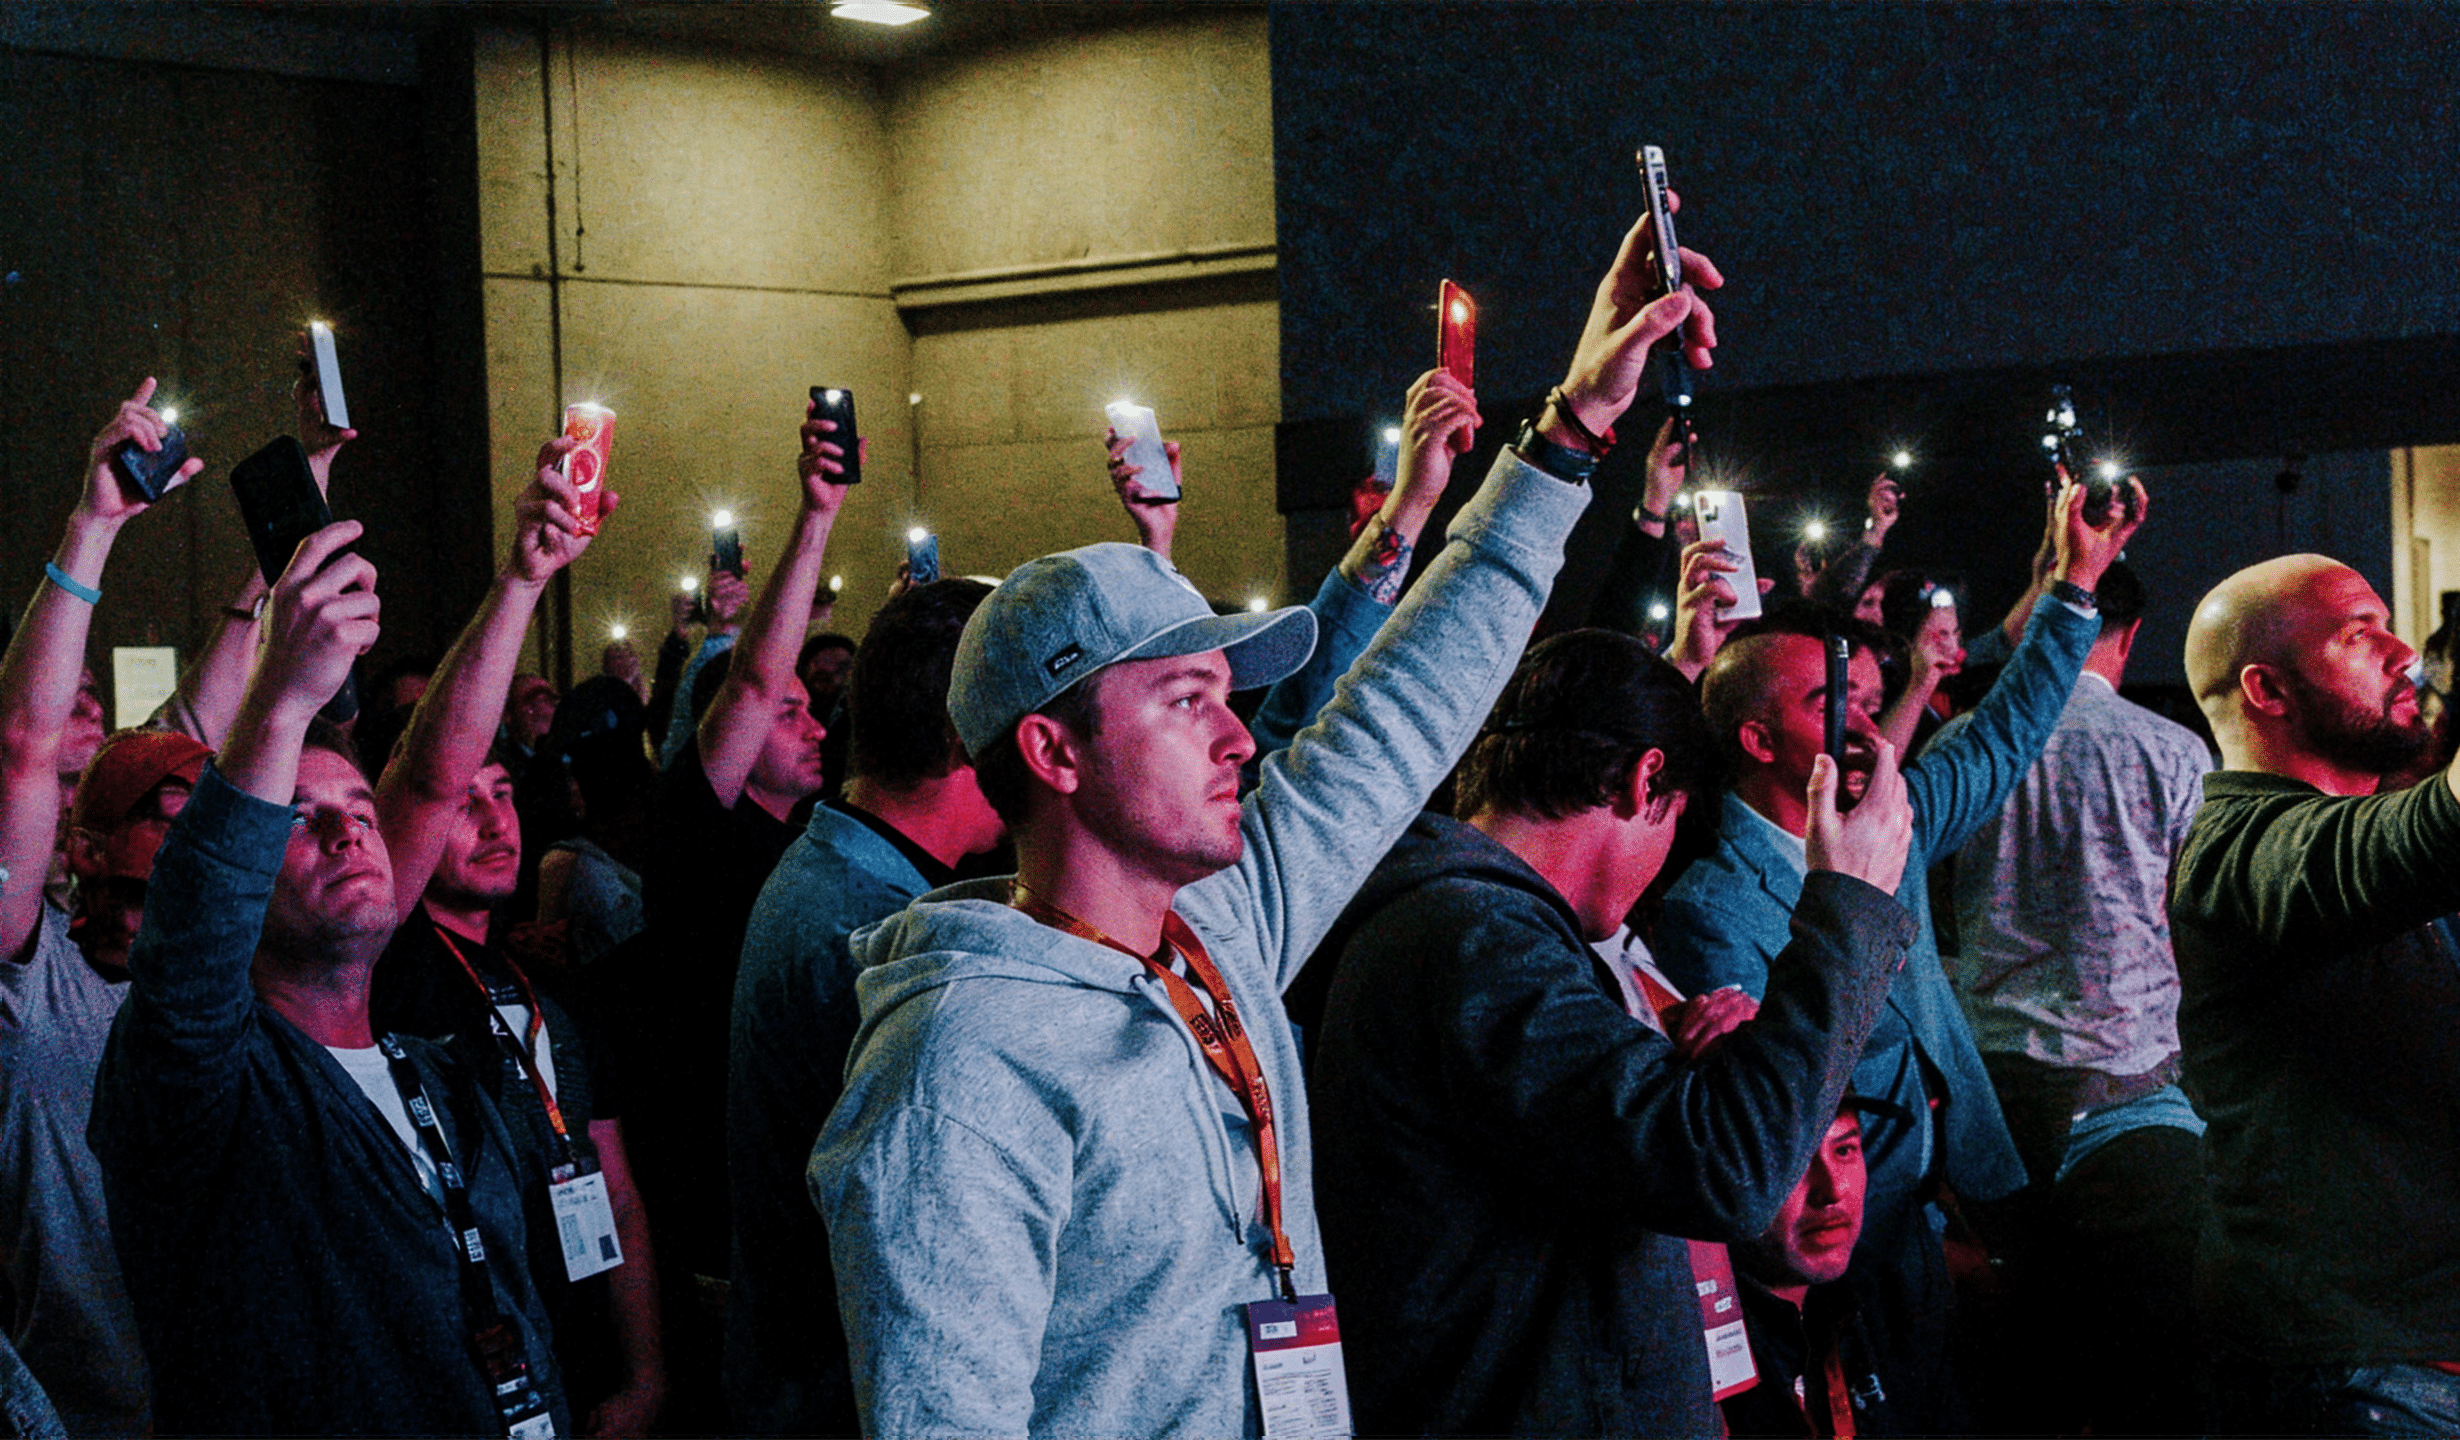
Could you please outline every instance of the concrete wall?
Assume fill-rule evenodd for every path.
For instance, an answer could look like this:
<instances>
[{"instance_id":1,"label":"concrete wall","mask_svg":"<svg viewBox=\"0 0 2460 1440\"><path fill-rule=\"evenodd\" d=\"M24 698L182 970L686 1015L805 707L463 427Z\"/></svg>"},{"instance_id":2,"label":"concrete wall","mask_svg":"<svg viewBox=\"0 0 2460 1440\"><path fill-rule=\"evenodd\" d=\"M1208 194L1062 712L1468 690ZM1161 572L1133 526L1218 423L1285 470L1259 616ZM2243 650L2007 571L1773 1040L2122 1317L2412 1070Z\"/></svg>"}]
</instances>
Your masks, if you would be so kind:
<instances>
[{"instance_id":1,"label":"concrete wall","mask_svg":"<svg viewBox=\"0 0 2460 1440\"><path fill-rule=\"evenodd\" d=\"M833 627L859 634L892 579L910 524L939 530L949 572L998 574L1047 549L1130 535L1101 469L1102 403L1126 393L1157 407L1166 433L1185 446L1191 496L1179 557L1198 582L1225 599L1285 593L1272 485L1272 428L1279 415L1268 64L1262 11L1218 13L1051 38L888 72L587 31L481 30L474 45L491 439L499 540L537 448L567 401L595 399L618 411L611 477L625 507L573 573L573 636L582 673L614 621L653 644L678 575L703 563L711 508L735 510L756 572L772 557L794 512L793 433L812 384L854 388L871 461L834 534L828 570L846 577Z\"/></svg>"},{"instance_id":2,"label":"concrete wall","mask_svg":"<svg viewBox=\"0 0 2460 1440\"><path fill-rule=\"evenodd\" d=\"M625 622L651 651L679 576L706 565L711 509L734 510L756 578L775 557L800 502L793 461L808 389L817 383L853 387L871 448L865 483L847 502L830 556L851 597L883 594L902 552L895 538L911 508L908 348L887 290L885 150L873 82L863 70L736 52L703 52L620 36L559 33L544 55L536 31L481 31L475 50L497 536L565 402L595 399L618 412L609 481L625 504L573 572L573 634L581 672L591 671L610 624ZM870 606L853 604L838 620L860 623Z\"/></svg>"},{"instance_id":3,"label":"concrete wall","mask_svg":"<svg viewBox=\"0 0 2460 1440\"><path fill-rule=\"evenodd\" d=\"M2460 590L2460 446L2408 448L2391 452L2391 473L2393 602L2397 630L2403 639L2418 647L2440 625L2442 593Z\"/></svg>"}]
</instances>

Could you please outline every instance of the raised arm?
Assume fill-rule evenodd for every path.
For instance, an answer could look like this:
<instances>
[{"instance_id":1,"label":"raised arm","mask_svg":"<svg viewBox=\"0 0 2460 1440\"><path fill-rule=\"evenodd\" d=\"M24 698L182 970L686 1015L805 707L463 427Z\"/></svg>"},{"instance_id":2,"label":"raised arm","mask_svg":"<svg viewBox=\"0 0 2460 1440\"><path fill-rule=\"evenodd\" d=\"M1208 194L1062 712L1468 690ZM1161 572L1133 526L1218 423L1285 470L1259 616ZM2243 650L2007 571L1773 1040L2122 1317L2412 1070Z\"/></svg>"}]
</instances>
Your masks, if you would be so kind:
<instances>
[{"instance_id":1,"label":"raised arm","mask_svg":"<svg viewBox=\"0 0 2460 1440\"><path fill-rule=\"evenodd\" d=\"M1122 506L1143 547L1169 561L1179 515L1179 500L1156 500L1150 490L1137 479L1143 468L1128 462L1124 457L1130 441L1116 434L1115 429L1106 429L1104 438L1110 478ZM1180 445L1174 441L1165 441L1164 448L1174 481L1184 494Z\"/></svg>"},{"instance_id":2,"label":"raised arm","mask_svg":"<svg viewBox=\"0 0 2460 1440\"><path fill-rule=\"evenodd\" d=\"M1536 622L1562 558L1562 545L1588 500L1587 486L1559 479L1507 448L1482 491L1453 522L1445 550L1338 687L1336 698L1290 748L1268 762L1244 816L1245 854L1232 879L1202 882L1189 895L1242 897L1254 907L1246 916L1285 988L1358 884L1453 764L1500 691ZM1568 375L1536 423L1540 457L1567 470L1580 469L1565 453L1595 452L1586 436L1604 437L1631 402L1655 344L1679 335L1696 368L1707 366L1714 318L1689 287L1664 295L1650 277L1646 218L1628 232L1614 264L1602 280ZM1722 281L1709 261L1685 251L1686 273L1711 290Z\"/></svg>"},{"instance_id":3,"label":"raised arm","mask_svg":"<svg viewBox=\"0 0 2460 1440\"><path fill-rule=\"evenodd\" d=\"M519 661L521 644L549 580L588 548L590 537L581 533L572 511L578 495L559 463L575 442L558 436L539 450L536 478L516 503L515 532L509 556L477 612L438 667L376 789L379 824L392 860L398 915L407 917L419 902L451 829L450 817L466 803L466 790L486 759ZM611 492L601 495L602 515L614 511L620 498Z\"/></svg>"},{"instance_id":4,"label":"raised arm","mask_svg":"<svg viewBox=\"0 0 2460 1440\"><path fill-rule=\"evenodd\" d=\"M1448 372L1435 370L1421 377L1410 389L1394 487L1310 603L1318 622L1318 645L1304 666L1269 689L1250 727L1257 751L1244 769L1243 782L1252 787L1264 760L1286 747L1328 701L1336 683L1364 651L1397 602L1410 570L1417 541L1450 480L1453 459L1452 436L1478 424L1475 395Z\"/></svg>"},{"instance_id":5,"label":"raised arm","mask_svg":"<svg viewBox=\"0 0 2460 1440\"><path fill-rule=\"evenodd\" d=\"M790 689L800 689L794 666L821 581L827 539L848 487L840 481L843 451L826 437L836 423L806 416L797 464L802 502L785 552L770 574L745 621L724 682L697 728L703 769L720 804L731 808L737 801Z\"/></svg>"},{"instance_id":6,"label":"raised arm","mask_svg":"<svg viewBox=\"0 0 2460 1440\"><path fill-rule=\"evenodd\" d=\"M1647 461L1643 495L1632 512L1630 525L1623 528L1605 578L1592 603L1587 623L1645 639L1661 632L1680 589L1681 567L1675 562L1682 544L1671 519L1675 499L1687 477L1687 446L1678 438L1671 415L1658 428ZM1652 606L1668 606L1667 610L1652 615Z\"/></svg>"},{"instance_id":7,"label":"raised arm","mask_svg":"<svg viewBox=\"0 0 2460 1440\"><path fill-rule=\"evenodd\" d=\"M120 528L148 506L139 496L122 488L112 454L124 440L157 452L169 425L148 405L157 384L150 376L125 400L89 446L86 481L47 570L0 663L0 959L23 960L40 921L44 879L62 823L59 766L63 733L75 704L94 610L92 595L100 590L106 561ZM191 458L172 483L183 483L204 468L202 459Z\"/></svg>"},{"instance_id":8,"label":"raised arm","mask_svg":"<svg viewBox=\"0 0 2460 1440\"><path fill-rule=\"evenodd\" d=\"M1856 543L1844 547L1821 569L1811 588L1809 599L1849 613L1856 607L1889 533L1900 516L1901 489L1892 477L1884 473L1873 480L1866 495L1866 524Z\"/></svg>"}]
</instances>

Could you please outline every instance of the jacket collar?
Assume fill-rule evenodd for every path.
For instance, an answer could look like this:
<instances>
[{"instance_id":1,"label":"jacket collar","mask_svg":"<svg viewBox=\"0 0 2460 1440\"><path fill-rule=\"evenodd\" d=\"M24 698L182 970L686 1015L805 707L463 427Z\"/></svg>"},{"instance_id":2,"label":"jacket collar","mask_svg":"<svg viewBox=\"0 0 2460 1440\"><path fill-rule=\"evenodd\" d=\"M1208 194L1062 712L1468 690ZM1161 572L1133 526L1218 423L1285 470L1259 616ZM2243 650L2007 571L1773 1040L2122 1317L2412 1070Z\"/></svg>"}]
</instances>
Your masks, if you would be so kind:
<instances>
[{"instance_id":1,"label":"jacket collar","mask_svg":"<svg viewBox=\"0 0 2460 1440\"><path fill-rule=\"evenodd\" d=\"M1720 842L1732 854L1738 864L1754 873L1764 889L1789 909L1799 900L1804 879L1791 857L1780 851L1768 833L1769 823L1749 810L1745 802L1733 791L1724 792L1719 828Z\"/></svg>"}]
</instances>

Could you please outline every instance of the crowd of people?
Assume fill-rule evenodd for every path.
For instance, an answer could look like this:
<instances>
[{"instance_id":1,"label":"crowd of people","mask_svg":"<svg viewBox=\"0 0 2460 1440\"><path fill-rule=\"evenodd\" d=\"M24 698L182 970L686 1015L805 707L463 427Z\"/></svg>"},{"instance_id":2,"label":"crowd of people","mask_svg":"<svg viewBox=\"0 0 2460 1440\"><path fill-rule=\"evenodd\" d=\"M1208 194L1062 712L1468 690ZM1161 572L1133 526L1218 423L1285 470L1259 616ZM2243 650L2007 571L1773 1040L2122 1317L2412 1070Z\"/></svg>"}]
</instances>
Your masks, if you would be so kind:
<instances>
[{"instance_id":1,"label":"crowd of people","mask_svg":"<svg viewBox=\"0 0 2460 1440\"><path fill-rule=\"evenodd\" d=\"M451 649L362 677L354 722L324 712L382 633L381 581L346 520L306 538L277 577L241 577L213 635L151 723L108 735L85 652L115 536L148 512L113 460L165 437L148 380L95 435L82 494L0 666L0 1419L21 1434L1670 1435L2454 1433L2460 1420L2460 1181L2450 1105L2460 1087L2460 780L2379 597L2345 564L2295 555L2243 570L2196 604L2184 660L2211 741L2119 696L2151 596L2121 556L2149 509L2132 478L2106 508L2056 476L2028 589L2000 623L1967 637L1959 579L1882 563L1904 496L1875 480L1862 533L1795 555L1790 593L1737 621L1736 558L1689 520L1686 448L1668 420L1588 626L1539 628L1587 487L1664 356L1713 363L1717 267L1692 252L1669 288L1644 218L1613 257L1563 376L1439 537L1424 532L1480 419L1475 394L1441 369L1410 387L1393 483L1363 490L1352 546L1303 608L1215 605L1170 563L1178 514L1110 436L1108 472L1135 536L1034 559L1000 580L903 581L859 638L831 632L824 563L849 457L815 415L790 445L797 521L761 571L713 561L649 664L623 643L567 694L520 664L542 594L591 547L558 438L541 446L493 584ZM319 485L346 445L303 366L298 427Z\"/></svg>"}]
</instances>

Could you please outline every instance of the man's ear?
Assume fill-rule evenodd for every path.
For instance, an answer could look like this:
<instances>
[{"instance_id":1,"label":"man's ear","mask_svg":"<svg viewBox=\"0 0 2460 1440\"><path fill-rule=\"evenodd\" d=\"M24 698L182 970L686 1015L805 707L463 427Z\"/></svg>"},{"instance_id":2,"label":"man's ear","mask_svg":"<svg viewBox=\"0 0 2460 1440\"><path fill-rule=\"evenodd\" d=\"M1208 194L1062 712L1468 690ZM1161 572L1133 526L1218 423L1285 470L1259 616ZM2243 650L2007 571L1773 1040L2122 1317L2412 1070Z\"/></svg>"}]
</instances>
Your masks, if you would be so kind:
<instances>
[{"instance_id":1,"label":"man's ear","mask_svg":"<svg viewBox=\"0 0 2460 1440\"><path fill-rule=\"evenodd\" d=\"M1743 722L1737 733L1739 745L1744 754L1756 762L1764 764L1773 762L1777 756L1772 729L1766 722L1754 720Z\"/></svg>"},{"instance_id":2,"label":"man's ear","mask_svg":"<svg viewBox=\"0 0 2460 1440\"><path fill-rule=\"evenodd\" d=\"M2291 707L2290 695L2281 675L2271 666L2262 664L2249 664L2240 668L2238 679L2240 692L2249 708L2275 718L2285 718Z\"/></svg>"},{"instance_id":3,"label":"man's ear","mask_svg":"<svg viewBox=\"0 0 2460 1440\"><path fill-rule=\"evenodd\" d=\"M1656 778L1664 769L1665 757L1662 751L1652 748L1643 752L1617 786L1611 800L1611 808L1617 819L1628 820L1647 812L1651 809L1651 792Z\"/></svg>"},{"instance_id":4,"label":"man's ear","mask_svg":"<svg viewBox=\"0 0 2460 1440\"><path fill-rule=\"evenodd\" d=\"M102 838L85 829L72 827L68 830L66 840L66 860L71 874L89 882L101 878L105 867Z\"/></svg>"},{"instance_id":5,"label":"man's ear","mask_svg":"<svg viewBox=\"0 0 2460 1440\"><path fill-rule=\"evenodd\" d=\"M1026 771L1058 794L1073 794L1081 783L1082 743L1065 725L1049 716L1034 712L1020 719L1014 734Z\"/></svg>"}]
</instances>

